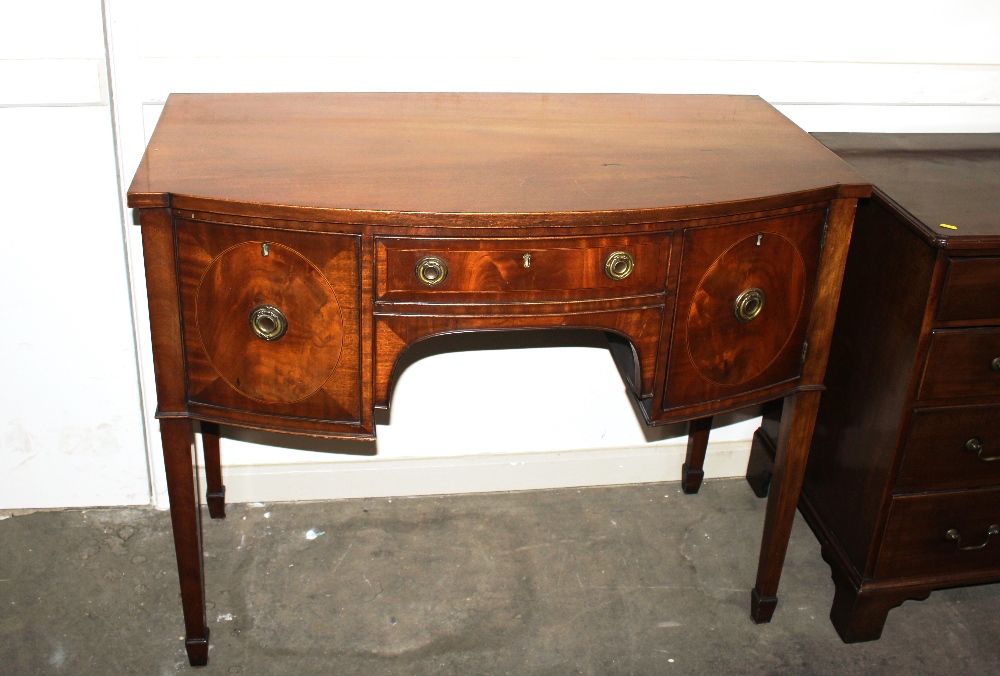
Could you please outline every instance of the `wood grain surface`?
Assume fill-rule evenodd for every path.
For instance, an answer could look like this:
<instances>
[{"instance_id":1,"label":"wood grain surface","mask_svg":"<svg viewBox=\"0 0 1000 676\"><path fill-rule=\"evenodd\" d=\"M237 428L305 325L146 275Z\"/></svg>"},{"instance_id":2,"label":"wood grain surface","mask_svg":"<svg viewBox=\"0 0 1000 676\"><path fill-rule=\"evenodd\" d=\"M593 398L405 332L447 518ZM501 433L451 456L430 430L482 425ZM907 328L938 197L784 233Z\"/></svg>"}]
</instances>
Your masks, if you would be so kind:
<instances>
[{"instance_id":1,"label":"wood grain surface","mask_svg":"<svg viewBox=\"0 0 1000 676\"><path fill-rule=\"evenodd\" d=\"M376 239L377 283L376 299L380 301L417 301L426 303L543 302L601 299L664 292L671 235L658 234L652 235L622 235L580 238L468 239L421 239L382 238ZM433 287L421 283L414 272L417 262L427 256L438 257L446 263L448 272L444 281ZM634 260L634 268L625 279L612 279L605 273L605 264L611 253L626 252Z\"/></svg>"},{"instance_id":2,"label":"wood grain surface","mask_svg":"<svg viewBox=\"0 0 1000 676\"><path fill-rule=\"evenodd\" d=\"M664 397L664 409L718 399L799 377L802 366L802 350L819 260L822 226L827 215L823 209L777 218L730 225L689 230L685 233L673 339ZM760 314L750 322L739 322L734 313L734 303L744 290L760 288L765 300Z\"/></svg>"},{"instance_id":3,"label":"wood grain surface","mask_svg":"<svg viewBox=\"0 0 1000 676\"><path fill-rule=\"evenodd\" d=\"M897 205L909 224L937 245L949 248L1000 247L1000 134L900 134L816 133L816 137L872 182ZM941 227L941 222L954 226L954 230Z\"/></svg>"},{"instance_id":4,"label":"wood grain surface","mask_svg":"<svg viewBox=\"0 0 1000 676\"><path fill-rule=\"evenodd\" d=\"M460 332L590 329L611 334L614 356L647 424L696 419L686 475L698 477L713 414L786 396L751 614L758 623L770 620L813 429L856 200L872 193L868 182L757 96L478 94L188 94L170 96L130 188L127 202L142 214L158 394L164 417L197 419L205 424L211 514L224 515L224 495L215 424L333 437L374 439L373 409L388 407L398 358L417 341ZM172 503L176 497L175 531L191 663L204 664L207 649L198 547L191 543L197 510L190 498L190 420L169 420L164 441ZM270 342L254 334L249 317L264 306L277 307L287 319L287 333ZM749 288L761 288L766 301L760 316L747 323L733 317L734 301ZM419 261L438 257L449 271L439 284L424 285L415 275ZM630 255L635 268L621 280L606 272L608 257L617 251Z\"/></svg>"},{"instance_id":5,"label":"wood grain surface","mask_svg":"<svg viewBox=\"0 0 1000 676\"><path fill-rule=\"evenodd\" d=\"M167 206L170 194L227 202L284 205L364 212L444 214L490 214L596 212L657 209L745 201L830 188L844 196L863 196L869 193L868 183L759 97L741 96L454 94L174 94L168 100L129 191L130 207Z\"/></svg>"},{"instance_id":6,"label":"wood grain surface","mask_svg":"<svg viewBox=\"0 0 1000 676\"><path fill-rule=\"evenodd\" d=\"M988 397L1000 397L1000 371L991 367L993 361L1000 358L1000 328L981 329L935 330L932 335L925 369L918 396L922 400L946 398Z\"/></svg>"},{"instance_id":7,"label":"wood grain surface","mask_svg":"<svg viewBox=\"0 0 1000 676\"><path fill-rule=\"evenodd\" d=\"M914 414L896 482L896 490L908 492L965 488L1000 485L1000 430L1000 405L969 407L952 407L936 409L918 409ZM975 439L981 444L981 451L976 452L967 446L970 439Z\"/></svg>"}]
</instances>

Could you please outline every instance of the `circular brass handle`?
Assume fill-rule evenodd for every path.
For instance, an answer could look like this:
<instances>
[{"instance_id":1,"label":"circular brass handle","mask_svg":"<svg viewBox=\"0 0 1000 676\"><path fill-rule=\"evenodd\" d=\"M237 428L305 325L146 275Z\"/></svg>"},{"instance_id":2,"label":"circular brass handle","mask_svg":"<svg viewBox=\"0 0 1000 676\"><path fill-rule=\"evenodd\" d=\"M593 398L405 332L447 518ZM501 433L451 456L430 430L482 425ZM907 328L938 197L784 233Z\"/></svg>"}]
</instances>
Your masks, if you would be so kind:
<instances>
[{"instance_id":1,"label":"circular brass handle","mask_svg":"<svg viewBox=\"0 0 1000 676\"><path fill-rule=\"evenodd\" d=\"M613 280L622 280L628 277L633 271L635 263L633 257L628 253L624 251L615 251L607 257L604 268L606 276Z\"/></svg>"},{"instance_id":2,"label":"circular brass handle","mask_svg":"<svg viewBox=\"0 0 1000 676\"><path fill-rule=\"evenodd\" d=\"M269 341L277 340L283 336L287 330L287 319L279 309L270 305L259 305L252 310L249 316L249 323L255 335L264 340Z\"/></svg>"},{"instance_id":3,"label":"circular brass handle","mask_svg":"<svg viewBox=\"0 0 1000 676\"><path fill-rule=\"evenodd\" d=\"M993 371L1000 371L1000 356L994 358L991 362L990 366Z\"/></svg>"},{"instance_id":4,"label":"circular brass handle","mask_svg":"<svg viewBox=\"0 0 1000 676\"><path fill-rule=\"evenodd\" d=\"M446 263L441 258L433 256L429 256L421 259L417 264L415 268L415 274L419 281L425 285L430 286L438 286L447 278L448 270Z\"/></svg>"},{"instance_id":5,"label":"circular brass handle","mask_svg":"<svg viewBox=\"0 0 1000 676\"><path fill-rule=\"evenodd\" d=\"M759 315L763 308L765 303L764 295L762 290L758 288L749 288L740 293L734 304L734 312L735 316L740 322L747 323L751 321Z\"/></svg>"}]
</instances>

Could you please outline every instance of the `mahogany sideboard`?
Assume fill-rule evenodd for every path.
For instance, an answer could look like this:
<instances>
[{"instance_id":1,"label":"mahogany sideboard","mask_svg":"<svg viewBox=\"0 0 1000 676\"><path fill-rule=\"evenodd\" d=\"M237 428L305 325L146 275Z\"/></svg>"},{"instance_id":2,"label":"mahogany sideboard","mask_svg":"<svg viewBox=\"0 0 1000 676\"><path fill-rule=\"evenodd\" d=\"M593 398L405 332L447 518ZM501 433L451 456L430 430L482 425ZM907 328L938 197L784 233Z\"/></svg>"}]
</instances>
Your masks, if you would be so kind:
<instances>
[{"instance_id":1,"label":"mahogany sideboard","mask_svg":"<svg viewBox=\"0 0 1000 676\"><path fill-rule=\"evenodd\" d=\"M218 453L218 424L327 437L374 439L373 409L389 407L394 367L406 348L429 337L453 332L573 328L604 330L628 389L650 425L692 420L687 484L697 484L711 415L781 398L785 405L751 608L755 622L770 620L823 384L831 333L857 200L870 195L871 185L849 166L759 98L722 96L429 94L238 94L170 96L127 195L142 228L158 405L190 663L207 663L208 639L191 425L198 421L204 442L209 513L224 517L224 495Z\"/></svg>"},{"instance_id":2,"label":"mahogany sideboard","mask_svg":"<svg viewBox=\"0 0 1000 676\"><path fill-rule=\"evenodd\" d=\"M890 610L908 599L925 599L934 589L1000 581L1000 372L1000 134L817 134L818 138L876 184L874 195L859 206L830 356L828 387L821 404L799 508L821 542L836 588L830 616L844 642L879 639ZM755 437L748 477L759 494L764 494L781 404L771 407Z\"/></svg>"}]
</instances>

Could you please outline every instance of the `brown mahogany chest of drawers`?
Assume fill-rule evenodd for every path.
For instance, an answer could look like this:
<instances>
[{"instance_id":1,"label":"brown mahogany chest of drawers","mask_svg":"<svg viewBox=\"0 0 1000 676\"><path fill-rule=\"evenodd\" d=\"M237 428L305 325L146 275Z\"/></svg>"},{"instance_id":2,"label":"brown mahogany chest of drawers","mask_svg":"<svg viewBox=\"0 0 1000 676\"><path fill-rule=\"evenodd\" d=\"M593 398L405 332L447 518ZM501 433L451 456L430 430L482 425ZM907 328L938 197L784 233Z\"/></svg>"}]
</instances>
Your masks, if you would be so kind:
<instances>
[{"instance_id":1,"label":"brown mahogany chest of drawers","mask_svg":"<svg viewBox=\"0 0 1000 676\"><path fill-rule=\"evenodd\" d=\"M842 638L849 642L879 639L889 610L908 599L924 599L934 589L1000 580L1000 134L824 134L816 136L876 184L875 195L859 205L831 350L826 392L821 402L800 508L821 542L837 588L830 617ZM778 412L774 406L757 434L748 478L759 487Z\"/></svg>"},{"instance_id":2,"label":"brown mahogany chest of drawers","mask_svg":"<svg viewBox=\"0 0 1000 676\"><path fill-rule=\"evenodd\" d=\"M829 342L857 199L870 195L871 186L837 157L757 97L604 95L277 94L170 96L127 196L142 227L158 404L190 662L204 665L208 651L198 509L192 470L192 423L198 422L204 440L209 512L215 518L225 516L217 424L330 437L374 439L373 409L388 407L394 370L401 354L417 341L452 332L576 328L604 330L629 390L649 425L692 420L691 476L703 455L710 415L784 398L784 417L751 605L753 619L766 623L772 613L824 377Z\"/></svg>"}]
</instances>

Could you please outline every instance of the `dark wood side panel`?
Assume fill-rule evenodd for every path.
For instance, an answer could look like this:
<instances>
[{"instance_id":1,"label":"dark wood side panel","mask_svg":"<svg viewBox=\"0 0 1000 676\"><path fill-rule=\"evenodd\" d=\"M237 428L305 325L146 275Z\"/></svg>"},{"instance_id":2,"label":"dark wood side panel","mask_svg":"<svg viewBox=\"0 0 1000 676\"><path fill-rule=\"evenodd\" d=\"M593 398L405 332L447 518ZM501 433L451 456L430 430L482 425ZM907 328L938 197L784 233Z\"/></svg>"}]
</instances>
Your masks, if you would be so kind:
<instances>
[{"instance_id":1,"label":"dark wood side panel","mask_svg":"<svg viewBox=\"0 0 1000 676\"><path fill-rule=\"evenodd\" d=\"M917 349L935 262L935 251L907 228L895 221L895 216L874 199L858 206L826 372L827 389L821 401L803 493L861 575L865 572L868 551L876 529L894 453L911 376L911 364Z\"/></svg>"},{"instance_id":2,"label":"dark wood side panel","mask_svg":"<svg viewBox=\"0 0 1000 676\"><path fill-rule=\"evenodd\" d=\"M173 220L168 209L148 209L140 212L142 238L157 397L157 412L165 414L183 414L186 410L185 364Z\"/></svg>"}]
</instances>

